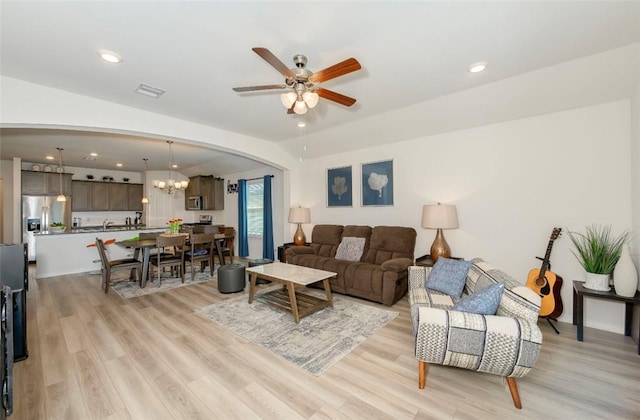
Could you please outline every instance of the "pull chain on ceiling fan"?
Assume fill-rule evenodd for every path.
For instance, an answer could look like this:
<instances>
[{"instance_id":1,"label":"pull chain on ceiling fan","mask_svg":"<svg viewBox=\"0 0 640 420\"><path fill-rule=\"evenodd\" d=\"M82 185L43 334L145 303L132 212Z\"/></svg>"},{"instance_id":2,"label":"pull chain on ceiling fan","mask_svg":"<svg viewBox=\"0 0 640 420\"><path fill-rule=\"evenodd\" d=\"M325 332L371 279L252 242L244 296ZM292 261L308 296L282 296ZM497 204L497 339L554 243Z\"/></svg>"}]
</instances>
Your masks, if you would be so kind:
<instances>
[{"instance_id":1,"label":"pull chain on ceiling fan","mask_svg":"<svg viewBox=\"0 0 640 420\"><path fill-rule=\"evenodd\" d=\"M315 107L320 97L340 104L349 107L355 103L356 99L318 86L319 84L361 69L360 63L354 58L349 58L341 62L314 73L306 68L307 60L306 56L299 54L295 55L293 60L296 67L290 69L272 53L267 48L256 47L251 49L285 77L285 84L250 86L232 88L237 92L245 92L278 89L292 89L288 92L281 94L281 102L288 109L287 113L304 114L307 110Z\"/></svg>"}]
</instances>

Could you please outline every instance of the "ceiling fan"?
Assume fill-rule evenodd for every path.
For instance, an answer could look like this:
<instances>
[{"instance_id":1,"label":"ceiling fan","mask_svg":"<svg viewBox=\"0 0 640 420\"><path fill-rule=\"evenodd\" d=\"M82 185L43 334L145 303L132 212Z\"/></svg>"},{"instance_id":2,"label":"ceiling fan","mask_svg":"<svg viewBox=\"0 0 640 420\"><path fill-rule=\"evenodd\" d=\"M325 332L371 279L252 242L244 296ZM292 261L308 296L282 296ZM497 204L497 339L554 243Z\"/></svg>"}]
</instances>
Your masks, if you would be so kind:
<instances>
[{"instance_id":1,"label":"ceiling fan","mask_svg":"<svg viewBox=\"0 0 640 420\"><path fill-rule=\"evenodd\" d=\"M244 92L277 89L290 89L289 92L281 94L281 100L284 106L288 109L287 113L305 114L307 109L315 107L320 97L340 104L349 107L355 103L357 99L320 87L319 84L361 69L360 63L354 58L349 58L341 62L317 72L312 72L306 68L307 60L306 56L298 54L293 57L295 68L290 69L271 52L267 48L257 47L251 49L285 77L285 84L280 84L238 87L232 88L236 92Z\"/></svg>"}]
</instances>

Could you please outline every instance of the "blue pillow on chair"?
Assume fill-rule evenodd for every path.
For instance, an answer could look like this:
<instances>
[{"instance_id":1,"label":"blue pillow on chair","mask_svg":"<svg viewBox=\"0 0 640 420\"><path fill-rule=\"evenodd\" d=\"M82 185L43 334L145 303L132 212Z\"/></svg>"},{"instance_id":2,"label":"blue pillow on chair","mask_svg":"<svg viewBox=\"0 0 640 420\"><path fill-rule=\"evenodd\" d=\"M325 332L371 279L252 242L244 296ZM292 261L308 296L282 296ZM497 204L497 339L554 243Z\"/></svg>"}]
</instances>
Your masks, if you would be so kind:
<instances>
[{"instance_id":1,"label":"blue pillow on chair","mask_svg":"<svg viewBox=\"0 0 640 420\"><path fill-rule=\"evenodd\" d=\"M458 299L461 295L465 285L468 272L473 262L469 261L457 260L439 257L432 269L425 284L426 288L444 293Z\"/></svg>"},{"instance_id":2,"label":"blue pillow on chair","mask_svg":"<svg viewBox=\"0 0 640 420\"><path fill-rule=\"evenodd\" d=\"M208 254L208 252L206 249L198 248L199 249L195 249L193 253L194 256L200 256ZM191 255L191 251L187 251L186 250L185 255Z\"/></svg>"},{"instance_id":3,"label":"blue pillow on chair","mask_svg":"<svg viewBox=\"0 0 640 420\"><path fill-rule=\"evenodd\" d=\"M484 288L473 294L468 296L457 303L453 306L452 310L485 315L495 315L499 305L504 288L504 282L498 282Z\"/></svg>"}]
</instances>

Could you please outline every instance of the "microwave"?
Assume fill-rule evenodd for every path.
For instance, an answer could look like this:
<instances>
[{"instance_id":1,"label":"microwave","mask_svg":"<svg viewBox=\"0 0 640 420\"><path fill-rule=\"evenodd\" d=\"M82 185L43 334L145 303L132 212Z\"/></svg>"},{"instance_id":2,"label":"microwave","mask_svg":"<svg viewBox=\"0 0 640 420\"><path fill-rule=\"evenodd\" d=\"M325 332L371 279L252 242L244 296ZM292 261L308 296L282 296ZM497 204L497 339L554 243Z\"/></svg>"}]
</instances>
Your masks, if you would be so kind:
<instances>
[{"instance_id":1,"label":"microwave","mask_svg":"<svg viewBox=\"0 0 640 420\"><path fill-rule=\"evenodd\" d=\"M202 208L202 197L200 196L191 196L187 198L186 203L186 210L201 210Z\"/></svg>"}]
</instances>

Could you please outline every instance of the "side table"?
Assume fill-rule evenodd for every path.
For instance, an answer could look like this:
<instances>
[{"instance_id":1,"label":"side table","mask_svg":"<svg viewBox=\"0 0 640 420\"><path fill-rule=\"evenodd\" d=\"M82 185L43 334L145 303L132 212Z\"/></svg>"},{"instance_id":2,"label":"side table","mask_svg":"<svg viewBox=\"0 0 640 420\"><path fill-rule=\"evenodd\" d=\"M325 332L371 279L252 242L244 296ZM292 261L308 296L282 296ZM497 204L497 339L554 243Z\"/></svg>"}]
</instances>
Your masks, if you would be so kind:
<instances>
[{"instance_id":1,"label":"side table","mask_svg":"<svg viewBox=\"0 0 640 420\"><path fill-rule=\"evenodd\" d=\"M431 254L427 254L417 258L415 261L415 266L433 267L434 263L434 262L431 258ZM463 258L457 257L450 257L450 259L459 260L463 260Z\"/></svg>"},{"instance_id":2,"label":"side table","mask_svg":"<svg viewBox=\"0 0 640 420\"><path fill-rule=\"evenodd\" d=\"M285 254L286 250L290 247L295 246L295 244L291 242L292 243L286 243L281 246L279 246L277 252L278 260L283 263L286 263L286 258ZM310 243L305 243L305 246L310 246Z\"/></svg>"},{"instance_id":3,"label":"side table","mask_svg":"<svg viewBox=\"0 0 640 420\"><path fill-rule=\"evenodd\" d=\"M633 310L635 305L640 305L640 292L636 291L635 297L628 297L620 296L612 291L602 291L592 290L584 287L584 282L580 281L573 281L573 325L577 325L577 341L583 341L583 305L584 297L588 297L623 302L625 305L625 327L624 332L625 336L631 336ZM638 348L637 352L640 356L640 322L638 328Z\"/></svg>"}]
</instances>

